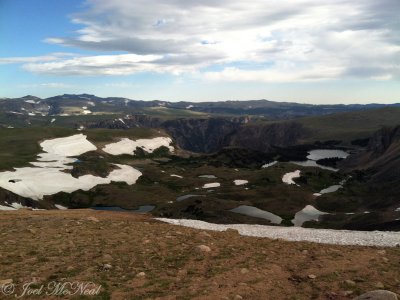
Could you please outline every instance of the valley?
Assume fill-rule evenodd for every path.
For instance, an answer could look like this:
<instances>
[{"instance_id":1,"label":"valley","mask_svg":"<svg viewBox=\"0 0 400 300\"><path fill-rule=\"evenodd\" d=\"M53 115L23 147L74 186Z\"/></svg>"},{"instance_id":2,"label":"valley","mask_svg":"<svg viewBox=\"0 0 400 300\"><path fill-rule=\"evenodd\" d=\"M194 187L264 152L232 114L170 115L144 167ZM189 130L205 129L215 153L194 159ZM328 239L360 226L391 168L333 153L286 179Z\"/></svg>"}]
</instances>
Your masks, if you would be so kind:
<instances>
[{"instance_id":1,"label":"valley","mask_svg":"<svg viewBox=\"0 0 400 300\"><path fill-rule=\"evenodd\" d=\"M349 111L329 114L319 112L323 107L314 107L305 118L301 113L288 119L272 109L267 111L275 115L268 120L262 108L257 115L244 115L253 111L239 105L242 113L232 113L231 106L234 102L219 103L218 113L213 109L199 109L192 111L194 104L131 101L127 99L101 98L89 95L66 95L42 100L31 96L2 102L0 166L0 206L4 211L28 206L35 209L80 208L108 208L117 210L144 211L161 218L187 218L222 224L254 224L361 230L400 230L400 211L396 191L400 177L391 167L399 158L397 129L389 129L400 121L400 107L363 107L356 111L353 106L346 107ZM253 104L269 107L272 103L252 101ZM10 102L17 117L10 117ZM201 102L196 108L209 105Z\"/></svg>"}]
</instances>

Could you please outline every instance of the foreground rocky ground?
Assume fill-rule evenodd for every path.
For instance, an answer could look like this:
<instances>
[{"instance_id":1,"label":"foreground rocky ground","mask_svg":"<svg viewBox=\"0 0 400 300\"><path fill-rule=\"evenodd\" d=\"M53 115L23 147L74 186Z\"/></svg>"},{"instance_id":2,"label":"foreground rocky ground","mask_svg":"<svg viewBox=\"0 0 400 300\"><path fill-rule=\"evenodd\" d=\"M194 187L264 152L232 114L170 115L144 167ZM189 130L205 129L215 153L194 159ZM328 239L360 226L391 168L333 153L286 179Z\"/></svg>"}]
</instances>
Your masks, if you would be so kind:
<instances>
[{"instance_id":1,"label":"foreground rocky ground","mask_svg":"<svg viewBox=\"0 0 400 300\"><path fill-rule=\"evenodd\" d=\"M101 287L97 296L69 295L64 297L75 299L351 299L365 292L378 289L386 289L400 294L400 248L384 248L326 245L313 243L284 241L240 236L236 231L216 232L198 230L170 225L153 220L150 216L127 213L86 210L44 211L20 210L0 213L0 219L0 283L3 287L0 298L11 299L22 292L24 283L32 282L31 289L52 283L79 282L92 282ZM56 298L60 296L46 296L42 290L38 296L30 295L25 299ZM4 286L15 286L15 292L10 296L5 295Z\"/></svg>"}]
</instances>

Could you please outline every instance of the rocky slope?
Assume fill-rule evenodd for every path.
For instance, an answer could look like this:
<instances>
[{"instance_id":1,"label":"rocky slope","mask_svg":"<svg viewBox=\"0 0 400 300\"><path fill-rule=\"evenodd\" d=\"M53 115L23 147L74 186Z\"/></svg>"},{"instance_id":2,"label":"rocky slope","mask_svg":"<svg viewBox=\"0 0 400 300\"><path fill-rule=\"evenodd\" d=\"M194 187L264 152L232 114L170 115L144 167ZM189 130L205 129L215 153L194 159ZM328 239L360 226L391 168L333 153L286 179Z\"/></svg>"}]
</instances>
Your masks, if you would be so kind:
<instances>
[{"instance_id":1,"label":"rocky slope","mask_svg":"<svg viewBox=\"0 0 400 300\"><path fill-rule=\"evenodd\" d=\"M303 242L294 242L241 236L234 230L216 232L192 229L160 223L145 215L87 210L47 211L20 211L0 213L0 225L2 229L2 240L8 247L0 247L0 285L12 285L16 288L10 297L0 293L0 298L8 299L21 294L23 284L33 282L33 289L44 285L43 293L49 283L62 283L77 282L92 282L100 288L97 294L89 299L259 299L331 299L338 300L351 299L370 290L385 289L400 294L400 248L376 248L368 247L327 245ZM64 296L65 299L84 299L89 298L77 294L72 296ZM37 299L59 299L59 296L46 296L42 294Z\"/></svg>"},{"instance_id":2,"label":"rocky slope","mask_svg":"<svg viewBox=\"0 0 400 300\"><path fill-rule=\"evenodd\" d=\"M395 127L387 127L380 130L373 135L370 139L366 150L348 159L344 166L346 169L353 170L363 170L370 174L369 181L379 183L396 181L400 180L400 126Z\"/></svg>"},{"instance_id":3,"label":"rocky slope","mask_svg":"<svg viewBox=\"0 0 400 300\"><path fill-rule=\"evenodd\" d=\"M398 216L400 185L400 126L389 128L384 128L376 132L369 140L367 148L356 153L350 156L340 164L343 173L346 173L351 176L344 187L344 188L333 195L325 195L317 199L318 208L326 211L349 212L365 212L359 216L352 215L348 215L347 220L341 217L333 215L326 217L321 225L336 228L367 230L400 230L400 220Z\"/></svg>"},{"instance_id":4,"label":"rocky slope","mask_svg":"<svg viewBox=\"0 0 400 300\"><path fill-rule=\"evenodd\" d=\"M180 148L193 152L204 153L212 153L227 147L243 148L266 152L271 151L273 147L286 147L296 145L301 137L305 135L307 131L300 123L291 121L278 123L252 123L251 119L246 117L230 118L183 118L168 120L155 117L139 115L132 115L119 120L108 120L97 122L87 122L83 124L87 128L99 128L120 129L138 127L160 128L166 131L174 140Z\"/></svg>"},{"instance_id":5,"label":"rocky slope","mask_svg":"<svg viewBox=\"0 0 400 300\"><path fill-rule=\"evenodd\" d=\"M250 124L247 126L242 126L231 138L229 144L232 146L246 148L266 152L271 151L275 147L285 147L297 145L300 138L304 135L306 131L300 123L292 121L293 122L285 122L259 125L255 124Z\"/></svg>"}]
</instances>

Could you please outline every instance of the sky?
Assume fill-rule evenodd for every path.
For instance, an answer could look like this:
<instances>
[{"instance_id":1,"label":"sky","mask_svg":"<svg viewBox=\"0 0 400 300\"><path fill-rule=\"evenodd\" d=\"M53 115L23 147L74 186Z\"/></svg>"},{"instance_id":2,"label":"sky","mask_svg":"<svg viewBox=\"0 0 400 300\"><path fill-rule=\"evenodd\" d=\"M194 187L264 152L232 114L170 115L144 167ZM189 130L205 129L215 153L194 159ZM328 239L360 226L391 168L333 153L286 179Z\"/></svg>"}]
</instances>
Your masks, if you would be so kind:
<instances>
[{"instance_id":1,"label":"sky","mask_svg":"<svg viewBox=\"0 0 400 300\"><path fill-rule=\"evenodd\" d=\"M115 96L146 100L159 99L173 101L205 101L262 99L320 104L337 103L400 103L400 0L289 0L285 1L269 0L162 0L0 0L0 97L20 97L28 94L45 97L61 94L88 93L100 96Z\"/></svg>"}]
</instances>

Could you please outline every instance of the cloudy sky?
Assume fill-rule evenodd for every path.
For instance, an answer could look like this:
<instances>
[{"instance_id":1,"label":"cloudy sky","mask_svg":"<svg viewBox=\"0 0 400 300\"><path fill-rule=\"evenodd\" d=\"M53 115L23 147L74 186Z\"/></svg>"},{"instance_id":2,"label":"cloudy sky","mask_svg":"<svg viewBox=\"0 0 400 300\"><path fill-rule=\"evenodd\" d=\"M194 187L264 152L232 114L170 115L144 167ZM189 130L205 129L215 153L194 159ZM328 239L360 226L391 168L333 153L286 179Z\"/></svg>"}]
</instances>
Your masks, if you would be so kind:
<instances>
[{"instance_id":1,"label":"cloudy sky","mask_svg":"<svg viewBox=\"0 0 400 300\"><path fill-rule=\"evenodd\" d=\"M122 96L136 99L193 100L264 99L313 103L333 103L400 102L400 0L289 0L285 1L265 0L244 1L240 0L86 0L0 0L0 97L13 97L32 94L42 97L65 93L91 93L102 96Z\"/></svg>"}]
</instances>

